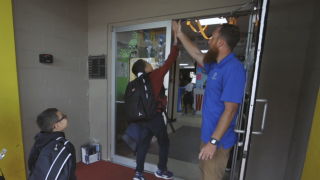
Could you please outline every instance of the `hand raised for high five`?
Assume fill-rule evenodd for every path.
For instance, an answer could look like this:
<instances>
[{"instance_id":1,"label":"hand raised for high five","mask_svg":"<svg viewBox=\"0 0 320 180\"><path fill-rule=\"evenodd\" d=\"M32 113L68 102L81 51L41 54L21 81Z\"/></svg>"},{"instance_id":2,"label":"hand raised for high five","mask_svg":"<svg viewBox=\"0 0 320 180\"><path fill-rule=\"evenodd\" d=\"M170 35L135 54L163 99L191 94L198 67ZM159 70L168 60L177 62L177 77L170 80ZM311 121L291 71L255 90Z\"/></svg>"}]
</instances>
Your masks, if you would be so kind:
<instances>
[{"instance_id":1,"label":"hand raised for high five","mask_svg":"<svg viewBox=\"0 0 320 180\"><path fill-rule=\"evenodd\" d=\"M172 28L174 32L177 36L178 38L179 36L179 35L181 32L181 20L179 20L178 24L177 22L173 20L172 23Z\"/></svg>"},{"instance_id":2,"label":"hand raised for high five","mask_svg":"<svg viewBox=\"0 0 320 180\"><path fill-rule=\"evenodd\" d=\"M176 42L178 41L177 34L179 29L176 27L178 26L176 21L172 21L172 29L174 32L174 42L178 43ZM180 27L180 32L181 30L181 25Z\"/></svg>"}]
</instances>

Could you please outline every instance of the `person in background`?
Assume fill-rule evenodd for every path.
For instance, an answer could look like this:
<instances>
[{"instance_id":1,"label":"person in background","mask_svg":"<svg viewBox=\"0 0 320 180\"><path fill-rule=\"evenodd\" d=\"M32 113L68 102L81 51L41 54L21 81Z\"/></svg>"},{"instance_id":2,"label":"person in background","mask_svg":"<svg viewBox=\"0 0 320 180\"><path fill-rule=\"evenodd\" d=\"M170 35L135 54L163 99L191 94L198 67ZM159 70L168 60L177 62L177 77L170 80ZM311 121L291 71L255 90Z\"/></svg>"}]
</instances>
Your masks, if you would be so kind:
<instances>
[{"instance_id":1,"label":"person in background","mask_svg":"<svg viewBox=\"0 0 320 180\"><path fill-rule=\"evenodd\" d=\"M194 100L193 93L193 89L194 85L190 82L192 82L192 78L188 77L187 79L188 83L185 87L187 88L185 90L186 92L183 98L184 108L185 106L184 111L185 112L181 115L188 115L188 111L190 111L190 109L193 115L196 113L196 110L194 110L192 104L193 106Z\"/></svg>"},{"instance_id":2,"label":"person in background","mask_svg":"<svg viewBox=\"0 0 320 180\"><path fill-rule=\"evenodd\" d=\"M202 117L203 117L201 131L201 141L199 157L200 160L199 165L201 172L201 180L222 180L228 160L230 150L236 143L238 139L237 135L233 130L236 122L239 106L242 102L246 80L246 73L244 67L232 51L240 39L240 31L237 26L226 24L219 25L219 27L213 32L211 37L208 42L209 44L209 49L206 54L202 53L200 49L181 31L181 22L173 21L173 29L189 54L198 64L205 68L206 73L208 76L203 102Z\"/></svg>"}]
</instances>

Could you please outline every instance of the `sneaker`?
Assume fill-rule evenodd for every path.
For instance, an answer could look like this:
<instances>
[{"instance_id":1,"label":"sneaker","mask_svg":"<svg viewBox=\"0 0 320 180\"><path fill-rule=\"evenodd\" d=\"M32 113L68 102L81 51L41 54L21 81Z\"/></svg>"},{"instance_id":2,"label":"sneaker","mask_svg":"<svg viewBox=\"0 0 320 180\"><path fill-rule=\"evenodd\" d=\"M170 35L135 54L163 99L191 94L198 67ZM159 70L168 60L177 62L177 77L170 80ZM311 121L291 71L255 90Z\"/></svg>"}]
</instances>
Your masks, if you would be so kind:
<instances>
[{"instance_id":1,"label":"sneaker","mask_svg":"<svg viewBox=\"0 0 320 180\"><path fill-rule=\"evenodd\" d=\"M189 115L187 113L183 113L182 116Z\"/></svg>"},{"instance_id":2,"label":"sneaker","mask_svg":"<svg viewBox=\"0 0 320 180\"><path fill-rule=\"evenodd\" d=\"M165 171L163 172L160 170L159 170L155 172L155 176L159 178L168 179L172 179L173 177L173 173L169 171Z\"/></svg>"},{"instance_id":3,"label":"sneaker","mask_svg":"<svg viewBox=\"0 0 320 180\"><path fill-rule=\"evenodd\" d=\"M133 180L146 180L144 176L143 177L143 173L136 172L135 177L134 176Z\"/></svg>"},{"instance_id":4,"label":"sneaker","mask_svg":"<svg viewBox=\"0 0 320 180\"><path fill-rule=\"evenodd\" d=\"M192 112L193 115L197 113L196 112L198 111L194 110Z\"/></svg>"}]
</instances>

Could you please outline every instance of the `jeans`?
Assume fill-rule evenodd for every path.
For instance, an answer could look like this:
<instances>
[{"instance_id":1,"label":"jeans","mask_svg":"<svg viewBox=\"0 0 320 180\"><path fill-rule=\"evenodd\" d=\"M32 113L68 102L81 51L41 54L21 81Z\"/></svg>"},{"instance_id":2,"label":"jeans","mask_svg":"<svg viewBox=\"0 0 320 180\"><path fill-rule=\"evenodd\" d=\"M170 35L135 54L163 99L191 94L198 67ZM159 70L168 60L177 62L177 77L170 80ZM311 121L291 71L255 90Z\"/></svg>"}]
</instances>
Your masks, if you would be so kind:
<instances>
[{"instance_id":1,"label":"jeans","mask_svg":"<svg viewBox=\"0 0 320 180\"><path fill-rule=\"evenodd\" d=\"M138 146L136 162L137 164L136 171L140 173L143 173L144 169L144 165L147 152L149 148L150 143L153 136L156 136L159 147L159 159L158 168L162 171L166 171L167 169L167 163L170 145L170 144L167 131L167 126L165 125L163 116L161 112L158 112L155 117L150 120L146 122L142 123L142 128L141 130L139 146Z\"/></svg>"}]
</instances>

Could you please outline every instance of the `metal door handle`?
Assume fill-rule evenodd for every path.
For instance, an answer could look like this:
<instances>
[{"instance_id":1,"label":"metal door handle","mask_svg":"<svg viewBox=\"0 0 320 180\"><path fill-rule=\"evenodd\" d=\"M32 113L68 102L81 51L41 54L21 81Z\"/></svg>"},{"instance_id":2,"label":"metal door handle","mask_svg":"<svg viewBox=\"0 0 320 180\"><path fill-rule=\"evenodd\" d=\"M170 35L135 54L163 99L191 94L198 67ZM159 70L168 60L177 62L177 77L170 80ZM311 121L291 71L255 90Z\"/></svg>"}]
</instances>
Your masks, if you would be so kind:
<instances>
[{"instance_id":1,"label":"metal door handle","mask_svg":"<svg viewBox=\"0 0 320 180\"><path fill-rule=\"evenodd\" d=\"M268 101L267 99L256 99L256 102L261 102L265 103L264 108L263 116L262 118L261 131L257 132L252 132L252 134L256 134L259 135L263 134L265 122L266 116L267 111ZM234 132L242 134L246 133L245 132L244 130L236 129L234 129ZM247 118L244 114L243 117L245 119Z\"/></svg>"},{"instance_id":2,"label":"metal door handle","mask_svg":"<svg viewBox=\"0 0 320 180\"><path fill-rule=\"evenodd\" d=\"M234 129L234 132L241 134L244 134L246 132L244 130L236 129ZM246 120L248 118L243 114L242 118Z\"/></svg>"},{"instance_id":3,"label":"metal door handle","mask_svg":"<svg viewBox=\"0 0 320 180\"><path fill-rule=\"evenodd\" d=\"M266 115L267 111L268 101L267 99L256 99L256 102L260 102L264 103L264 108L263 115L262 119L261 130L257 132L252 132L252 134L256 134L259 135L263 134L265 123Z\"/></svg>"}]
</instances>

